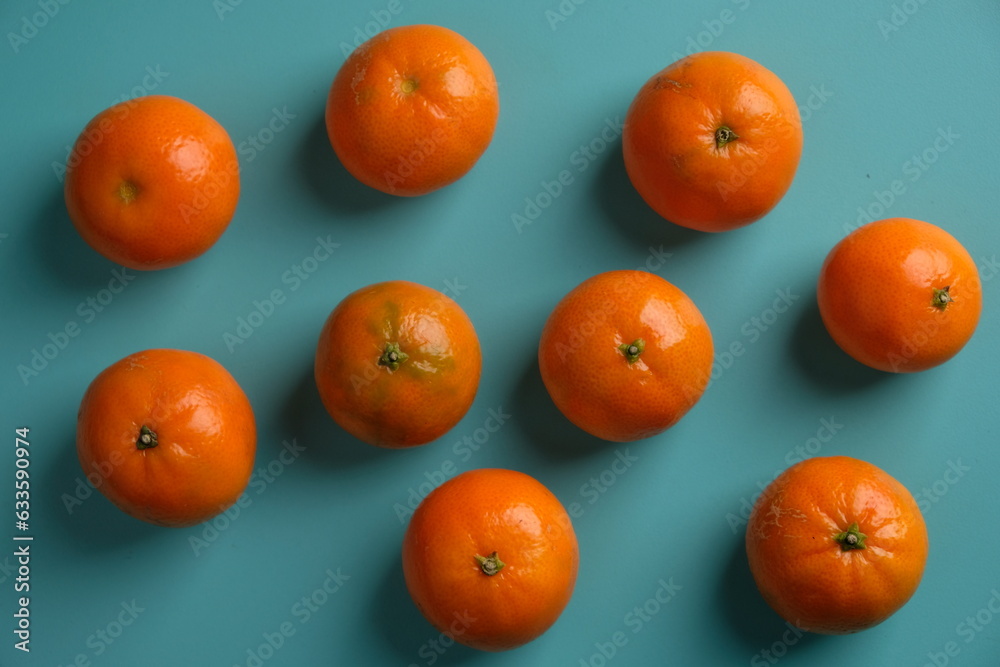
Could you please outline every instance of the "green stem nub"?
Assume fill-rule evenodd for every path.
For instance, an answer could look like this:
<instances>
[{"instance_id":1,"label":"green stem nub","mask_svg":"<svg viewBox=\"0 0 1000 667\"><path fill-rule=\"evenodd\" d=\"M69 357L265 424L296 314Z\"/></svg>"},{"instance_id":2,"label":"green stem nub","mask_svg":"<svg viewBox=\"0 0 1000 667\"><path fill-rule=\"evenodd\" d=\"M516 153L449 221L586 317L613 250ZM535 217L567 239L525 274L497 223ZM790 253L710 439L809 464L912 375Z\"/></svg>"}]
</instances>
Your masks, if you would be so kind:
<instances>
[{"instance_id":1,"label":"green stem nub","mask_svg":"<svg viewBox=\"0 0 1000 667\"><path fill-rule=\"evenodd\" d=\"M714 135L716 147L720 149L732 141L739 139L739 137L732 129L727 126L723 125L716 130Z\"/></svg>"},{"instance_id":2,"label":"green stem nub","mask_svg":"<svg viewBox=\"0 0 1000 667\"><path fill-rule=\"evenodd\" d=\"M494 551L493 553L486 557L481 556L477 554L475 558L483 573L488 576L492 576L500 572L500 570L506 565L498 558L498 552Z\"/></svg>"},{"instance_id":3,"label":"green stem nub","mask_svg":"<svg viewBox=\"0 0 1000 667\"><path fill-rule=\"evenodd\" d=\"M950 294L950 286L946 286L940 289L936 288L933 290L932 305L934 307L943 312L947 307L951 303L955 300Z\"/></svg>"},{"instance_id":4,"label":"green stem nub","mask_svg":"<svg viewBox=\"0 0 1000 667\"><path fill-rule=\"evenodd\" d=\"M858 523L851 524L847 531L842 532L834 536L834 540L839 543L843 551L858 550L866 549L865 543L867 536L860 531Z\"/></svg>"},{"instance_id":5,"label":"green stem nub","mask_svg":"<svg viewBox=\"0 0 1000 667\"><path fill-rule=\"evenodd\" d=\"M387 367L393 371L398 370L400 364L404 362L408 359L408 355L401 351L398 343L388 343L378 361L378 365Z\"/></svg>"},{"instance_id":6,"label":"green stem nub","mask_svg":"<svg viewBox=\"0 0 1000 667\"><path fill-rule=\"evenodd\" d=\"M158 444L157 434L146 425L141 425L140 434L136 441L136 445L139 450L143 450L156 447Z\"/></svg>"},{"instance_id":7,"label":"green stem nub","mask_svg":"<svg viewBox=\"0 0 1000 667\"><path fill-rule=\"evenodd\" d=\"M645 349L645 341L640 338L630 343L624 343L618 346L619 351L624 355L629 364L631 364L638 360L639 357Z\"/></svg>"}]
</instances>

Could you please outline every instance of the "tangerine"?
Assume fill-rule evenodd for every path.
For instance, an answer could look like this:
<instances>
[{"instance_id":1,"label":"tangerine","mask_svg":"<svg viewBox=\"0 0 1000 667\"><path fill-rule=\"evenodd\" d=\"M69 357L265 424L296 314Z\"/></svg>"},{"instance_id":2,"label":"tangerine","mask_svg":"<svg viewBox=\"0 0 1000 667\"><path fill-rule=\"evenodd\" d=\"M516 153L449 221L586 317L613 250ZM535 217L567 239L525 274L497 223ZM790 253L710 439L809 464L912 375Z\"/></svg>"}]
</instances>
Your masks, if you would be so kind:
<instances>
[{"instance_id":1,"label":"tangerine","mask_svg":"<svg viewBox=\"0 0 1000 667\"><path fill-rule=\"evenodd\" d=\"M332 311L322 329L315 356L314 376L325 408L338 424L357 438L374 445L390 448L408 447L427 443L449 431L468 411L477 393L482 361L478 337L470 319L453 299L434 289L408 281L388 281L363 287L344 298Z\"/></svg>"},{"instance_id":2,"label":"tangerine","mask_svg":"<svg viewBox=\"0 0 1000 667\"><path fill-rule=\"evenodd\" d=\"M713 362L713 344L709 327L693 301L682 290L655 274L636 270L620 270L598 274L578 285L555 306L543 329L537 354L543 382L557 407L574 424L591 434L610 441L630 441L652 436L674 425L700 399L708 383Z\"/></svg>"},{"instance_id":3,"label":"tangerine","mask_svg":"<svg viewBox=\"0 0 1000 667\"><path fill-rule=\"evenodd\" d=\"M744 56L726 52L700 52L681 59L654 75L642 86L627 111L623 133L623 155L628 176L639 194L659 215L676 224L705 232L719 232L745 226L759 219L773 209L789 189L798 166L803 142L800 114L792 94L778 76L760 64Z\"/></svg>"},{"instance_id":4,"label":"tangerine","mask_svg":"<svg viewBox=\"0 0 1000 667\"><path fill-rule=\"evenodd\" d=\"M151 95L118 103L95 116L82 131L69 156L64 191L67 210L76 229L89 245L110 260L136 270L164 269L187 262L203 254L220 238L234 216L240 192L239 166L235 147L225 129L208 114L187 101L172 96Z\"/></svg>"},{"instance_id":5,"label":"tangerine","mask_svg":"<svg viewBox=\"0 0 1000 667\"><path fill-rule=\"evenodd\" d=\"M253 410L247 396L229 372L212 358L192 351L169 349L152 349L128 355L99 373L85 391L78 413L76 446L79 460L86 476L97 475L96 487L123 512L156 525L176 527L196 525L226 510L241 496L249 481L256 452L256 431Z\"/></svg>"},{"instance_id":6,"label":"tangerine","mask_svg":"<svg viewBox=\"0 0 1000 667\"><path fill-rule=\"evenodd\" d=\"M578 545L570 517L558 499L539 480L518 471L499 469L478 469L465 472L441 484L422 501L413 514L404 537L402 551L403 571L408 591L418 608L433 626L456 641L483 651L506 651L536 639L554 624L572 597L579 565Z\"/></svg>"},{"instance_id":7,"label":"tangerine","mask_svg":"<svg viewBox=\"0 0 1000 667\"><path fill-rule=\"evenodd\" d=\"M410 25L386 29L359 46L341 66L331 86L326 109L326 124L331 145L347 171L370 187L392 195L415 196L431 192L458 180L474 166L491 142L499 112L499 99L496 79L488 60L473 44L455 31L436 25Z\"/></svg>"},{"instance_id":8,"label":"tangerine","mask_svg":"<svg viewBox=\"0 0 1000 667\"><path fill-rule=\"evenodd\" d=\"M821 268L817 291L818 305L823 322L835 342L854 359L879 370L900 373L921 371L941 364L956 355L972 337L978 324L982 305L982 287L976 264L965 248L949 233L934 224L907 218L891 218L867 224L851 232L830 251Z\"/></svg>"},{"instance_id":9,"label":"tangerine","mask_svg":"<svg viewBox=\"0 0 1000 667\"><path fill-rule=\"evenodd\" d=\"M746 535L746 548L751 572L764 599L785 620L802 629L823 634L846 634L866 629L885 621L913 596L922 577L928 552L926 525L914 498L901 483L873 464L846 456L808 458L783 471L759 496L749 518Z\"/></svg>"}]
</instances>

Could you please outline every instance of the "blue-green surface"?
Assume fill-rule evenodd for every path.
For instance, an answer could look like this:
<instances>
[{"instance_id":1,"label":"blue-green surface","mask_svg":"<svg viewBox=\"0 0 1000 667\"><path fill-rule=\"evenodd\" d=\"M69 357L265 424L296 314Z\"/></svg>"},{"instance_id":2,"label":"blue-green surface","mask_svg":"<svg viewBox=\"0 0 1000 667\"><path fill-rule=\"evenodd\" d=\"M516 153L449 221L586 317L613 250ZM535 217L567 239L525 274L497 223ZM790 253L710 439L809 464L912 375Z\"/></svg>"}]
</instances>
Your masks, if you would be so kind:
<instances>
[{"instance_id":1,"label":"blue-green surface","mask_svg":"<svg viewBox=\"0 0 1000 667\"><path fill-rule=\"evenodd\" d=\"M260 0L103 3L10 0L0 7L1 154L0 283L3 310L0 379L0 665L689 665L998 664L1000 657L1000 574L997 529L1000 236L997 225L1000 11L992 0L810 3L710 0L706 2L264 2ZM846 454L872 461L909 486L924 509L932 544L924 580L912 601L886 623L856 636L798 636L759 599L744 559L741 513L775 473L804 454ZM213 355L233 373L253 401L259 423L258 472L235 513L195 529L163 530L129 518L86 485L74 451L75 412L84 389L98 371L129 352L152 347L183 347ZM408 502L454 471L487 466L511 467L535 475L576 511L582 563L575 595L557 624L539 640L510 654L483 654L442 640L411 604L401 576L399 550ZM755 58L783 78L803 108L805 147L797 179L775 211L748 228L718 236L689 232L658 219L631 188L623 168L618 127L634 94L647 78L686 51L726 49ZM85 246L67 219L58 170L77 134L94 114L124 97L153 92L182 96L219 119L240 149L243 192L235 220L213 250L185 266L155 273L127 273L121 290L116 267ZM501 113L493 143L475 168L455 185L420 199L394 199L367 189L348 177L328 145L322 117L329 84L358 36L386 25L438 23L463 33L489 57L500 83ZM647 266L693 297L712 328L719 356L712 383L701 402L671 432L620 447L584 436L556 412L540 383L534 354L548 310L573 286L599 271ZM441 440L411 451L381 451L348 438L323 411L312 380L313 349L323 320L342 296L367 283L396 278L415 280L453 295L478 327L485 359L480 392L466 419ZM984 315L972 342L953 361L920 375L892 376L865 369L838 350L822 328L815 303L815 279L826 252L866 216L910 216L934 222L953 232L982 266ZM30 655L15 650L16 573L14 510L15 429L30 427ZM226 339L277 288L286 299L240 344ZM545 206L531 224L516 228L511 215L525 214L526 198ZM573 179L553 200L542 195L564 169ZM51 357L36 375L22 375L36 351ZM493 434L482 429L496 414L508 415ZM722 354L739 341L743 355Z\"/></svg>"}]
</instances>

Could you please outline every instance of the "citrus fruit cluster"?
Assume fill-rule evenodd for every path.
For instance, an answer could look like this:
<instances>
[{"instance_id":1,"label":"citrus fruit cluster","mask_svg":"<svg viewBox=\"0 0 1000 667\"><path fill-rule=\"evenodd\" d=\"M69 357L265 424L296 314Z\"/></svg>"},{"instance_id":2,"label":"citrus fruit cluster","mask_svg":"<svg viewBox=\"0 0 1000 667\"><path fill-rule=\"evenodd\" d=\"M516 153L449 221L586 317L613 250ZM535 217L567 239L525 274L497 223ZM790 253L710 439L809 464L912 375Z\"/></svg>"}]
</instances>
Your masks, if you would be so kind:
<instances>
[{"instance_id":1,"label":"citrus fruit cluster","mask_svg":"<svg viewBox=\"0 0 1000 667\"><path fill-rule=\"evenodd\" d=\"M649 78L627 111L622 146L628 177L649 206L670 222L710 233L732 230L760 220L779 203L794 179L803 145L801 122L793 96L777 75L743 55L709 51L685 57ZM751 570L764 599L787 621L813 632L846 634L884 621L914 594L927 558L927 530L911 495L899 482L869 463L845 457L812 458L790 467L762 493L749 519L745 544ZM402 545L405 582L415 604L435 627L480 650L507 650L535 639L554 623L570 600L580 564L577 540L567 511L544 485L521 471L481 468L463 473L432 490L412 515ZM79 405L77 445L81 465L101 478L100 490L122 511L164 527L196 524L230 507L244 490L252 470L256 439L253 408L232 376L218 363L193 351L149 350L127 356L98 374ZM64 187L68 212L84 240L111 260L135 269L163 269L196 258L217 241L235 214L239 191L238 159L226 131L207 114L177 97L152 96L112 107L93 118L77 140ZM657 435L675 424L700 400L708 384L714 353L710 328L696 305L680 288L647 271L609 271L588 278L558 301L542 328L537 351L540 376L554 404L576 427L607 441L632 441ZM390 194L417 197L457 181L475 165L492 140L499 112L498 84L488 61L474 45L446 27L420 25L388 29L358 47L338 71L329 94L325 116L331 147L357 181ZM473 323L456 302L433 288L394 279L360 288L337 303L319 334L314 366L316 387L328 413L346 432L371 445L393 448L417 447L442 437L466 415L478 391L483 357ZM962 349L977 325L982 293L975 264L956 239L930 223L898 218L871 223L846 236L830 253L820 271L818 293L821 316L834 341L856 360L882 371L913 372L941 364ZM451 627L459 614L475 620L459 634Z\"/></svg>"}]
</instances>

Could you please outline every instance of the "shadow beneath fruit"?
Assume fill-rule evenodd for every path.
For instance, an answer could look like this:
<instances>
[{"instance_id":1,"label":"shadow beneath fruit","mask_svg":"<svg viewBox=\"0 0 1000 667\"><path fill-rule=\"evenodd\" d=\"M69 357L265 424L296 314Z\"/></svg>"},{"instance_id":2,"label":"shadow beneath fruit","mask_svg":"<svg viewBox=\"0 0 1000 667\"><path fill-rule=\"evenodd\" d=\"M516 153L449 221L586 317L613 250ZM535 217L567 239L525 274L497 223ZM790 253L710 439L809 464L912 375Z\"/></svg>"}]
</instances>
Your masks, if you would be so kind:
<instances>
[{"instance_id":1,"label":"shadow beneath fruit","mask_svg":"<svg viewBox=\"0 0 1000 667\"><path fill-rule=\"evenodd\" d=\"M88 479L78 460L75 444L75 433L71 429L67 432L46 434L46 441L60 450L52 459L54 463L45 473L45 485L48 492L35 495L31 522L54 527L65 538L61 543L70 545L74 552L84 557L97 557L116 552L126 552L155 541L169 544L180 540L177 530L154 525L127 515L110 502ZM100 487L100 478L93 472L89 477Z\"/></svg>"},{"instance_id":2,"label":"shadow beneath fruit","mask_svg":"<svg viewBox=\"0 0 1000 667\"><path fill-rule=\"evenodd\" d=\"M800 316L795 326L789 351L793 358L796 367L807 377L825 390L838 393L856 390L885 381L894 374L876 370L856 361L842 350L828 333L822 320L814 293L800 311Z\"/></svg>"},{"instance_id":3,"label":"shadow beneath fruit","mask_svg":"<svg viewBox=\"0 0 1000 667\"><path fill-rule=\"evenodd\" d=\"M33 224L29 226L30 239L28 244L37 259L36 266L45 267L46 280L53 279L77 296L81 293L92 293L108 286L112 271L119 267L90 247L75 229L66 209L62 191L58 190L43 204ZM36 294L45 291L36 289ZM129 275L136 273L129 269Z\"/></svg>"},{"instance_id":4,"label":"shadow beneath fruit","mask_svg":"<svg viewBox=\"0 0 1000 667\"><path fill-rule=\"evenodd\" d=\"M396 554L390 561L379 583L376 593L372 598L371 617L373 626L379 628L386 643L406 662L424 662L417 655L418 648L430 638L437 635L434 629L423 617L411 599L407 590L403 573L401 555Z\"/></svg>"},{"instance_id":5,"label":"shadow beneath fruit","mask_svg":"<svg viewBox=\"0 0 1000 667\"><path fill-rule=\"evenodd\" d=\"M591 435L575 425L562 414L553 402L546 389L541 377L537 359L533 359L526 367L518 383L512 412L519 416L514 422L523 430L537 450L554 459L561 459L584 456L610 451L614 444Z\"/></svg>"},{"instance_id":6,"label":"shadow beneath fruit","mask_svg":"<svg viewBox=\"0 0 1000 667\"><path fill-rule=\"evenodd\" d=\"M328 136L325 121L325 113L322 109L307 133L297 155L296 166L299 171L299 180L327 208L338 213L359 214L399 203L406 198L389 195L361 183L348 172L332 149Z\"/></svg>"},{"instance_id":7,"label":"shadow beneath fruit","mask_svg":"<svg viewBox=\"0 0 1000 667\"><path fill-rule=\"evenodd\" d=\"M778 659L788 653L804 651L808 645L821 644L828 637L802 631L786 623L764 600L757 588L748 564L742 533L739 538L734 540L734 547L720 579L714 600L718 608L717 617L723 617L727 626L732 630L735 638L742 642L748 654L758 654L765 650ZM770 664L762 654L757 662L751 658L751 664Z\"/></svg>"},{"instance_id":8,"label":"shadow beneath fruit","mask_svg":"<svg viewBox=\"0 0 1000 667\"><path fill-rule=\"evenodd\" d=\"M282 412L283 432L294 435L305 448L302 456L314 464L337 468L369 463L392 455L393 451L370 445L354 437L342 429L326 411L316 386L312 361L304 365L301 377L289 394Z\"/></svg>"},{"instance_id":9,"label":"shadow beneath fruit","mask_svg":"<svg viewBox=\"0 0 1000 667\"><path fill-rule=\"evenodd\" d=\"M373 626L379 628L385 642L405 664L438 665L464 664L488 658L490 654L482 653L457 642L439 632L423 617L408 593L402 569L401 555L396 555L390 562L372 599L370 614Z\"/></svg>"},{"instance_id":10,"label":"shadow beneath fruit","mask_svg":"<svg viewBox=\"0 0 1000 667\"><path fill-rule=\"evenodd\" d=\"M651 246L669 248L706 240L711 234L690 229L667 221L649 207L632 185L627 173L620 147L615 150L609 150L600 160L596 186L592 190L601 211L613 227L644 250Z\"/></svg>"}]
</instances>

